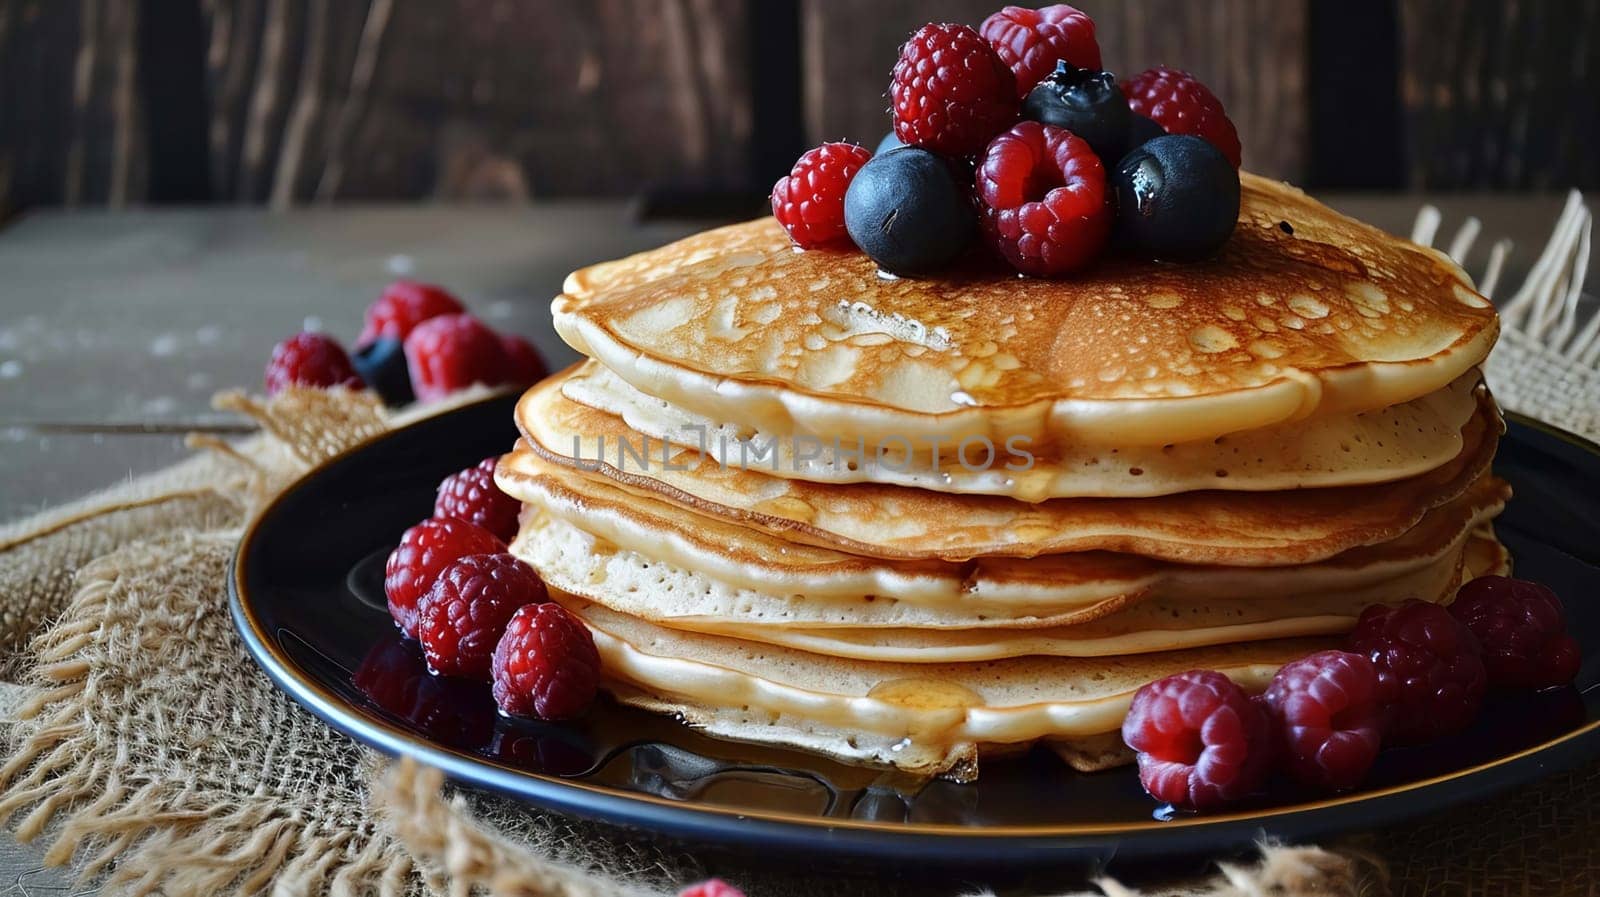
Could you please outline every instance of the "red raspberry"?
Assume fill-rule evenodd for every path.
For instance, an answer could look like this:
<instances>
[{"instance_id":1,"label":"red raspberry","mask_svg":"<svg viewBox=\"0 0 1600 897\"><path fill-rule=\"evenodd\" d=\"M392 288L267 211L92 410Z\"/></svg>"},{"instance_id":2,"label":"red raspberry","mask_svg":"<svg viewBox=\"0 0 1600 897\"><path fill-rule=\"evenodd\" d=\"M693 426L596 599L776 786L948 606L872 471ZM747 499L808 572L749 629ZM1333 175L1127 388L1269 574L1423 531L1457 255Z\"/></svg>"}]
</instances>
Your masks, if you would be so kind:
<instances>
[{"instance_id":1,"label":"red raspberry","mask_svg":"<svg viewBox=\"0 0 1600 897\"><path fill-rule=\"evenodd\" d=\"M1092 261L1106 245L1112 220L1107 200L1106 174L1101 162L1088 143L1066 130L1025 120L994 139L982 154L977 174L977 189L985 233L996 250L1019 271L1036 276L1054 276L1077 270Z\"/></svg>"},{"instance_id":2,"label":"red raspberry","mask_svg":"<svg viewBox=\"0 0 1600 897\"><path fill-rule=\"evenodd\" d=\"M1063 60L1078 68L1099 71L1102 67L1101 53L1097 43L1094 22L1088 15L1069 5L1059 4L1034 9L1009 5L985 19L978 30L1015 76L1018 98L1025 98L1032 88L1054 71L1057 62Z\"/></svg>"},{"instance_id":3,"label":"red raspberry","mask_svg":"<svg viewBox=\"0 0 1600 897\"><path fill-rule=\"evenodd\" d=\"M424 521L406 530L386 562L384 587L391 616L405 635L415 638L417 634L417 605L441 572L454 561L466 555L503 552L507 548L502 541L476 525L461 520L436 518Z\"/></svg>"},{"instance_id":4,"label":"red raspberry","mask_svg":"<svg viewBox=\"0 0 1600 897\"><path fill-rule=\"evenodd\" d=\"M906 145L916 145L950 157L964 157L980 151L994 135L1018 119L1019 105L1014 77L1001 59L974 29L964 25L930 24L921 28L902 46L889 89L896 136Z\"/></svg>"},{"instance_id":5,"label":"red raspberry","mask_svg":"<svg viewBox=\"0 0 1600 897\"><path fill-rule=\"evenodd\" d=\"M599 684L600 659L590 632L581 621L556 603L546 603L523 607L513 615L492 656L493 695L500 708L508 714L551 720L572 718L582 713L594 700Z\"/></svg>"},{"instance_id":6,"label":"red raspberry","mask_svg":"<svg viewBox=\"0 0 1600 897\"><path fill-rule=\"evenodd\" d=\"M1309 786L1332 791L1353 788L1363 780L1380 751L1383 719L1377 696L1377 671L1366 656L1339 651L1323 651L1281 667L1261 699L1271 722L1283 767L1297 780Z\"/></svg>"},{"instance_id":7,"label":"red raspberry","mask_svg":"<svg viewBox=\"0 0 1600 897\"><path fill-rule=\"evenodd\" d=\"M679 892L678 897L745 897L744 892L720 879L713 878L688 887Z\"/></svg>"},{"instance_id":8,"label":"red raspberry","mask_svg":"<svg viewBox=\"0 0 1600 897\"><path fill-rule=\"evenodd\" d=\"M479 463L449 476L439 484L434 510L434 518L455 518L475 524L507 543L517 534L520 502L501 491L493 480L498 458L490 457Z\"/></svg>"},{"instance_id":9,"label":"red raspberry","mask_svg":"<svg viewBox=\"0 0 1600 897\"><path fill-rule=\"evenodd\" d=\"M542 356L536 348L524 338L509 334L502 334L500 338L506 361L505 382L518 386L530 386L547 376L548 368Z\"/></svg>"},{"instance_id":10,"label":"red raspberry","mask_svg":"<svg viewBox=\"0 0 1600 897\"><path fill-rule=\"evenodd\" d=\"M1441 606L1413 599L1399 606L1372 605L1363 612L1347 643L1348 650L1369 657L1378 672L1378 698L1388 714L1385 738L1396 744L1419 743L1464 730L1478 714L1487 682L1476 636Z\"/></svg>"},{"instance_id":11,"label":"red raspberry","mask_svg":"<svg viewBox=\"0 0 1600 897\"><path fill-rule=\"evenodd\" d=\"M455 561L441 572L418 604L418 636L430 669L438 674L488 679L491 656L512 615L522 606L549 601L547 589L531 566L508 553L468 555Z\"/></svg>"},{"instance_id":12,"label":"red raspberry","mask_svg":"<svg viewBox=\"0 0 1600 897\"><path fill-rule=\"evenodd\" d=\"M847 245L851 242L845 226L844 197L847 189L856 172L872 158L872 152L863 147L848 143L825 143L802 154L788 174L777 181L770 195L773 214L797 246L808 249L828 245Z\"/></svg>"},{"instance_id":13,"label":"red raspberry","mask_svg":"<svg viewBox=\"0 0 1600 897\"><path fill-rule=\"evenodd\" d=\"M436 316L461 313L466 310L452 294L437 286L402 280L391 283L366 311L364 326L357 341L357 346L364 346L382 337L390 337L403 341L418 324Z\"/></svg>"},{"instance_id":14,"label":"red raspberry","mask_svg":"<svg viewBox=\"0 0 1600 897\"><path fill-rule=\"evenodd\" d=\"M1265 781L1271 762L1271 740L1265 713L1235 684L1221 673L1195 670L1148 683L1136 692L1121 731L1125 744L1136 750L1141 782L1151 795L1185 810L1212 810L1250 795Z\"/></svg>"},{"instance_id":15,"label":"red raspberry","mask_svg":"<svg viewBox=\"0 0 1600 897\"><path fill-rule=\"evenodd\" d=\"M1567 634L1563 605L1554 592L1541 584L1497 576L1476 578L1461 587L1449 609L1452 615L1464 623L1480 642L1489 682L1498 686L1545 688L1568 684L1577 676L1582 655L1575 640Z\"/></svg>"},{"instance_id":16,"label":"red raspberry","mask_svg":"<svg viewBox=\"0 0 1600 897\"><path fill-rule=\"evenodd\" d=\"M322 388L342 386L358 389L365 387L348 355L336 340L323 333L303 332L275 345L265 372L264 383L267 394L274 395L290 385Z\"/></svg>"},{"instance_id":17,"label":"red raspberry","mask_svg":"<svg viewBox=\"0 0 1600 897\"><path fill-rule=\"evenodd\" d=\"M416 326L405 340L404 350L415 395L421 401L435 400L475 384L497 385L506 381L508 363L500 337L495 332L472 316L465 314L452 314L434 317Z\"/></svg>"},{"instance_id":18,"label":"red raspberry","mask_svg":"<svg viewBox=\"0 0 1600 897\"><path fill-rule=\"evenodd\" d=\"M1162 66L1146 70L1121 84L1132 112L1154 120L1169 134L1191 134L1206 140L1218 148L1237 169L1241 163L1241 147L1236 130L1219 99L1190 73Z\"/></svg>"}]
</instances>

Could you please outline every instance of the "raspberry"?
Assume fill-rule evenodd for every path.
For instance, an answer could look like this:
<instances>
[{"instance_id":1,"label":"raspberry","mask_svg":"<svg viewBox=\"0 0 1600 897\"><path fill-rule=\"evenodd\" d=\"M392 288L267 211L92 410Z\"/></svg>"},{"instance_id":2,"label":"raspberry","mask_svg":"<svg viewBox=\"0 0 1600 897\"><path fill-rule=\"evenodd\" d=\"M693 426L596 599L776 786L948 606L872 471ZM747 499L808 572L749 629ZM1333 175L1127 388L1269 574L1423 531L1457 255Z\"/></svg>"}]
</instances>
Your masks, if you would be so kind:
<instances>
[{"instance_id":1,"label":"raspberry","mask_svg":"<svg viewBox=\"0 0 1600 897\"><path fill-rule=\"evenodd\" d=\"M1141 782L1151 795L1184 810L1211 810L1239 800L1256 790L1265 780L1271 761L1271 740L1264 711L1222 673L1195 670L1148 683L1136 693L1122 729L1123 740L1136 751Z\"/></svg>"},{"instance_id":2,"label":"raspberry","mask_svg":"<svg viewBox=\"0 0 1600 897\"><path fill-rule=\"evenodd\" d=\"M436 518L424 521L406 530L386 562L384 587L391 616L405 635L415 638L417 634L417 605L441 572L454 561L466 555L503 552L506 547L502 541L476 525L461 520Z\"/></svg>"},{"instance_id":3,"label":"raspberry","mask_svg":"<svg viewBox=\"0 0 1600 897\"><path fill-rule=\"evenodd\" d=\"M1104 168L1089 144L1066 130L1025 120L994 139L983 153L976 176L984 230L993 247L1018 271L1037 276L1055 276L1082 268L1103 250L1112 224Z\"/></svg>"},{"instance_id":4,"label":"raspberry","mask_svg":"<svg viewBox=\"0 0 1600 897\"><path fill-rule=\"evenodd\" d=\"M1338 651L1323 651L1281 667L1261 699L1271 722L1283 766L1298 782L1329 791L1350 789L1359 784L1369 771L1380 749L1383 719L1377 696L1377 671L1366 656Z\"/></svg>"},{"instance_id":5,"label":"raspberry","mask_svg":"<svg viewBox=\"0 0 1600 897\"><path fill-rule=\"evenodd\" d=\"M845 226L844 199L848 187L855 174L874 156L868 149L849 143L825 143L802 154L788 174L777 181L772 190L771 203L773 214L797 246L806 249L829 245L847 245L850 239Z\"/></svg>"},{"instance_id":6,"label":"raspberry","mask_svg":"<svg viewBox=\"0 0 1600 897\"><path fill-rule=\"evenodd\" d=\"M1582 659L1577 643L1567 632L1562 602L1549 588L1536 583L1497 576L1474 579L1461 587L1449 609L1478 639L1483 649L1483 659L1489 682L1499 686L1543 688L1568 684L1576 677Z\"/></svg>"},{"instance_id":7,"label":"raspberry","mask_svg":"<svg viewBox=\"0 0 1600 897\"><path fill-rule=\"evenodd\" d=\"M290 385L321 388L341 386L359 389L364 385L345 350L331 337L321 333L303 332L275 345L265 372L264 383L267 394L274 395Z\"/></svg>"},{"instance_id":8,"label":"raspberry","mask_svg":"<svg viewBox=\"0 0 1600 897\"><path fill-rule=\"evenodd\" d=\"M1188 73L1163 66L1149 69L1124 82L1122 88L1132 112L1153 120L1170 134L1190 134L1206 140L1221 150L1235 168L1241 165L1241 147L1237 133L1222 104L1214 94L1193 76Z\"/></svg>"},{"instance_id":9,"label":"raspberry","mask_svg":"<svg viewBox=\"0 0 1600 897\"><path fill-rule=\"evenodd\" d=\"M444 569L418 604L418 637L431 670L439 674L488 679L491 655L513 613L525 605L548 601L548 592L534 569L509 553L466 555Z\"/></svg>"},{"instance_id":10,"label":"raspberry","mask_svg":"<svg viewBox=\"0 0 1600 897\"><path fill-rule=\"evenodd\" d=\"M504 378L506 383L518 386L530 386L548 376L548 368L542 356L536 348L524 338L510 334L502 334L500 338L506 362Z\"/></svg>"},{"instance_id":11,"label":"raspberry","mask_svg":"<svg viewBox=\"0 0 1600 897\"><path fill-rule=\"evenodd\" d=\"M994 135L1017 119L1020 105L1014 77L1001 59L974 29L964 25L930 24L921 28L902 46L889 89L896 135L904 144L920 146L947 156L960 157L979 152Z\"/></svg>"},{"instance_id":12,"label":"raspberry","mask_svg":"<svg viewBox=\"0 0 1600 897\"><path fill-rule=\"evenodd\" d=\"M1013 73L1019 98L1023 97L1054 70L1058 61L1065 61L1078 69L1101 70L1101 54L1097 43L1094 23L1088 15L1069 5L1059 4L1036 9L1008 6L984 19L978 31Z\"/></svg>"},{"instance_id":13,"label":"raspberry","mask_svg":"<svg viewBox=\"0 0 1600 897\"><path fill-rule=\"evenodd\" d=\"M454 296L437 286L402 280L391 283L366 311L364 324L356 345L364 346L382 337L404 340L419 323L437 316L462 313L466 310Z\"/></svg>"},{"instance_id":14,"label":"raspberry","mask_svg":"<svg viewBox=\"0 0 1600 897\"><path fill-rule=\"evenodd\" d=\"M479 526L508 544L517 532L520 502L501 491L493 480L498 458L490 457L477 464L449 476L439 484L434 507L434 518L456 518Z\"/></svg>"},{"instance_id":15,"label":"raspberry","mask_svg":"<svg viewBox=\"0 0 1600 897\"><path fill-rule=\"evenodd\" d=\"M416 326L405 340L404 348L415 396L422 401L435 400L475 384L497 385L506 381L508 363L500 337L477 319L467 314L453 314L434 317Z\"/></svg>"},{"instance_id":16,"label":"raspberry","mask_svg":"<svg viewBox=\"0 0 1600 897\"><path fill-rule=\"evenodd\" d=\"M687 887L680 891L678 897L745 897L744 892L720 879L712 878Z\"/></svg>"},{"instance_id":17,"label":"raspberry","mask_svg":"<svg viewBox=\"0 0 1600 897\"><path fill-rule=\"evenodd\" d=\"M513 615L492 656L493 695L500 708L508 714L551 720L572 718L582 713L593 701L598 690L600 659L591 634L581 621L556 603L546 603L522 607Z\"/></svg>"},{"instance_id":18,"label":"raspberry","mask_svg":"<svg viewBox=\"0 0 1600 897\"><path fill-rule=\"evenodd\" d=\"M1363 612L1347 643L1348 650L1369 657L1378 672L1378 697L1388 715L1385 738L1396 744L1419 743L1464 730L1478 714L1487 682L1477 638L1442 606L1413 599L1399 606L1372 605Z\"/></svg>"}]
</instances>

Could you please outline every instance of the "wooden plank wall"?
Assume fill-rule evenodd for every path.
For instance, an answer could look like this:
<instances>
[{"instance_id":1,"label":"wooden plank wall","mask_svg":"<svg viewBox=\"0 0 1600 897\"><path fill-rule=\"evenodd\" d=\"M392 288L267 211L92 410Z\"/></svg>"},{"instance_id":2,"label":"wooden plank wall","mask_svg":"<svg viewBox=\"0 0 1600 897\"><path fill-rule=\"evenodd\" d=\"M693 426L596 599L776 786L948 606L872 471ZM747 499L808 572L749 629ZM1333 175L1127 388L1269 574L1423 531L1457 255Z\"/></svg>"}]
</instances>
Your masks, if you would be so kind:
<instances>
[{"instance_id":1,"label":"wooden plank wall","mask_svg":"<svg viewBox=\"0 0 1600 897\"><path fill-rule=\"evenodd\" d=\"M662 185L680 190L764 190L801 138L875 140L887 129L883 92L898 42L925 20L980 22L997 0L343 0L0 0L0 212L35 205L199 201L290 204L371 199L452 199L632 194ZM1239 126L1249 168L1321 186L1384 184L1437 189L1600 187L1599 0L1391 0L1377 20L1393 22L1392 33L1358 34L1327 29L1328 9L1305 0L1082 0L1096 20L1107 65L1125 74L1160 62L1194 70L1218 91ZM1337 79L1361 74L1363 53L1375 60L1367 90L1394 97L1392 119L1367 125ZM1348 129L1371 127L1373 142L1393 144L1363 177L1318 157L1364 145ZM770 85L796 79L773 64L795 57L804 101L788 120L774 108L794 108L792 93L772 96ZM1346 58L1334 75L1322 62L1333 49Z\"/></svg>"}]
</instances>

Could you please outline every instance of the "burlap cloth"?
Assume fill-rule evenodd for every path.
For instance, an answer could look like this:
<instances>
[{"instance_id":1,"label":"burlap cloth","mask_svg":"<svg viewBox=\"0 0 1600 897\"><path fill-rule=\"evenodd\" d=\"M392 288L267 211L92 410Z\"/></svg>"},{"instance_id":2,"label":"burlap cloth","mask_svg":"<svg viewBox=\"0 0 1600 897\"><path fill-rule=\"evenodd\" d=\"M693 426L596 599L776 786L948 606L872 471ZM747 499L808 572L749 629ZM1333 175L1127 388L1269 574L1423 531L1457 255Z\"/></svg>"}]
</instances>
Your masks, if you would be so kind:
<instances>
[{"instance_id":1,"label":"burlap cloth","mask_svg":"<svg viewBox=\"0 0 1600 897\"><path fill-rule=\"evenodd\" d=\"M876 878L831 870L773 871L768 856L706 868L685 848L541 812L497 798L445 788L436 772L386 760L329 729L274 689L248 658L231 625L224 594L227 565L244 523L256 508L318 462L399 422L359 394L290 392L265 405L231 394L218 402L260 421L262 434L231 446L197 439L197 456L177 466L0 529L0 738L7 758L0 768L0 816L21 840L45 839L49 864L71 864L108 889L144 894L491 893L593 897L664 893L714 872L757 895L961 894L962 885L917 883L907 870L883 870ZM1600 859L1600 765L1400 828L1356 834L1323 847L1268 847L1259 860L1220 866L1211 878L1146 893L1594 895ZM1491 362L1491 381L1509 407L1600 438L1600 376L1584 352L1549 352L1519 332L1504 341ZM1082 886L1115 894L1133 893L1107 880Z\"/></svg>"}]
</instances>

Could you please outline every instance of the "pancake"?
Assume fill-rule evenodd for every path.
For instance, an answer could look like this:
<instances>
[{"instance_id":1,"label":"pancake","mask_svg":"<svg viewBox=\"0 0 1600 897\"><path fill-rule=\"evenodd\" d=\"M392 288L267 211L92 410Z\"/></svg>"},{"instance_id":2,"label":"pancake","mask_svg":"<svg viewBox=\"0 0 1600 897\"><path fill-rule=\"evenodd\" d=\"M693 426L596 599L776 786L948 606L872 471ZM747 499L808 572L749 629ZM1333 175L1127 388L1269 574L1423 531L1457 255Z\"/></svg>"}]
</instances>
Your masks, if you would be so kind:
<instances>
[{"instance_id":1,"label":"pancake","mask_svg":"<svg viewBox=\"0 0 1600 897\"><path fill-rule=\"evenodd\" d=\"M526 392L515 414L529 448L545 460L568 467L576 477L605 478L637 494L663 498L676 505L796 541L878 558L965 560L981 556L1031 557L1062 552L1108 550L1185 563L1274 566L1314 562L1359 546L1391 540L1415 525L1427 511L1459 496L1488 468L1503 427L1487 393L1479 392L1479 411L1463 430L1464 450L1447 464L1419 476L1384 484L1262 493L1192 492L1138 499L1094 498L1023 502L999 496L957 495L876 484L827 484L780 478L749 467L724 466L695 450L645 442L618 418L568 400L560 392L560 378L550 378Z\"/></svg>"},{"instance_id":2,"label":"pancake","mask_svg":"<svg viewBox=\"0 0 1600 897\"><path fill-rule=\"evenodd\" d=\"M1486 476L1456 500L1437 509L1397 540L1350 551L1311 567L1193 567L1106 552L1083 552L1026 559L984 557L968 563L878 560L795 543L721 519L705 517L601 481L573 477L524 450L503 457L496 478L503 490L527 503L521 533L511 548L555 585L618 610L679 627L715 629L720 625L969 628L1063 625L1099 617L1146 595L1185 601L1219 597L1252 598L1316 593L1371 594L1374 602L1408 576L1419 594L1453 574L1468 531L1499 512L1508 493L1504 483Z\"/></svg>"},{"instance_id":3,"label":"pancake","mask_svg":"<svg viewBox=\"0 0 1600 897\"><path fill-rule=\"evenodd\" d=\"M1199 490L1262 491L1371 484L1416 476L1449 462L1462 448L1461 431L1477 409L1474 391L1483 379L1476 367L1442 389L1406 403L1371 411L1316 416L1303 421L1201 441L1152 446L1073 443L1052 445L1048 455L1033 450L1031 463L999 446L990 454L981 442L947 448L936 457L930 447L908 452L900 442L884 443L881 462L876 447L798 440L730 423L713 421L644 394L591 360L565 375L561 387L565 397L622 419L629 428L644 436L703 451L723 465L773 451L775 463L762 467L777 476L826 483L882 483L944 492L1000 495L1030 501L1061 497L1144 497ZM1008 465L1029 464L1027 471L1008 469Z\"/></svg>"},{"instance_id":4,"label":"pancake","mask_svg":"<svg viewBox=\"0 0 1600 897\"><path fill-rule=\"evenodd\" d=\"M969 781L977 777L979 757L1013 752L1039 741L1050 745L1073 767L1088 771L1131 761L1117 734L1133 693L1146 682L1194 668L1222 671L1251 693L1263 690L1281 664L1339 645L1334 638L1280 639L1138 655L1087 658L1027 657L972 663L911 664L852 660L661 627L554 589L550 594L589 626L601 656L604 685L620 702L675 716L713 734L737 740L790 745L852 761L891 766L910 773ZM1485 527L1469 575L1508 573L1508 559Z\"/></svg>"},{"instance_id":5,"label":"pancake","mask_svg":"<svg viewBox=\"0 0 1600 897\"><path fill-rule=\"evenodd\" d=\"M979 749L1025 746L1040 739L1070 740L1116 732L1134 693L1143 684L1169 674L1199 668L1219 670L1251 691L1262 691L1280 665L1331 645L1323 639L1280 640L1155 654L1104 658L1020 658L982 663L906 664L853 661L722 637L666 629L552 589L552 596L589 625L601 657L604 685L619 701L678 716L714 734L735 739L794 745L846 759L888 765L918 774L974 778Z\"/></svg>"},{"instance_id":6,"label":"pancake","mask_svg":"<svg viewBox=\"0 0 1600 897\"><path fill-rule=\"evenodd\" d=\"M1365 608L1377 604L1397 604L1413 599L1445 604L1453 598L1467 566L1488 567L1504 550L1490 535L1472 535L1464 548L1478 560L1472 565L1465 564L1462 549L1452 551L1446 564L1355 592L1291 594L1267 598L1180 600L1149 598L1105 616L1077 624L1018 630L968 629L799 628L738 626L687 627L832 657L920 664L983 661L1028 656L1092 657L1143 654L1234 643L1347 633Z\"/></svg>"},{"instance_id":7,"label":"pancake","mask_svg":"<svg viewBox=\"0 0 1600 897\"><path fill-rule=\"evenodd\" d=\"M646 253L574 272L551 307L556 329L567 342L643 392L713 421L736 421L762 432L867 440L1029 437L1038 446L1072 442L1157 446L1265 428L1313 416L1388 408L1438 391L1484 360L1498 332L1495 310L1448 257L1337 214L1287 185L1241 172L1242 202L1238 227L1215 260L1179 266L1110 256L1078 277L1062 280L1023 278L995 269L956 271L928 280L882 279L869 258L854 251L796 251L771 217L706 232Z\"/></svg>"}]
</instances>

